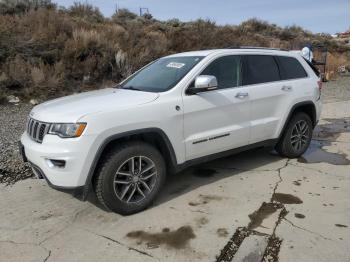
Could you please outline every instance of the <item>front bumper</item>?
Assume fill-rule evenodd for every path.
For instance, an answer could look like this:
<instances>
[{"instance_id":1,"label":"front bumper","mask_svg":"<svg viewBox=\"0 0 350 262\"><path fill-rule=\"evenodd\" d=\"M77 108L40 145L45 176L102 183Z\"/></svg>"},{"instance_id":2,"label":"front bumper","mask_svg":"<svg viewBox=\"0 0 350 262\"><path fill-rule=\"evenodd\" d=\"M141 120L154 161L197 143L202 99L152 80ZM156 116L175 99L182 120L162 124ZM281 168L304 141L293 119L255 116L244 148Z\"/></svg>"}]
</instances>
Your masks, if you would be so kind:
<instances>
[{"instance_id":1,"label":"front bumper","mask_svg":"<svg viewBox=\"0 0 350 262\"><path fill-rule=\"evenodd\" d=\"M46 135L42 143L41 144L33 141L26 132L21 137L21 152L23 152L24 160L28 160L37 176L45 178L50 186L56 189L63 190L73 190L85 186L87 175L86 168L85 170L87 156L94 139L90 136L82 136L78 138L68 139L63 139L53 135ZM64 167L52 165L52 160L64 161L65 163Z\"/></svg>"}]
</instances>

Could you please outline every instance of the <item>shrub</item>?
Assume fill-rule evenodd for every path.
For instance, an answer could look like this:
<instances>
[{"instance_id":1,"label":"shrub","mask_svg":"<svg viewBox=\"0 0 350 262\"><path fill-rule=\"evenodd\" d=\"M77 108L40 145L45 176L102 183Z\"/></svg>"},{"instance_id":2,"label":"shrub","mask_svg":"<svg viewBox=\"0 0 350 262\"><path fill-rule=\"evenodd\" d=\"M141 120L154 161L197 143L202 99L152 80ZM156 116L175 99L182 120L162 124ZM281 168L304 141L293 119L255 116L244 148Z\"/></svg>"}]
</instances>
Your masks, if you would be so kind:
<instances>
[{"instance_id":1,"label":"shrub","mask_svg":"<svg viewBox=\"0 0 350 262\"><path fill-rule=\"evenodd\" d=\"M0 3L0 14L4 15L7 14L11 15L24 13L29 11L33 9L36 10L40 8L52 9L56 9L56 4L52 3L51 0L15 0L17 1L11 0L1 0Z\"/></svg>"},{"instance_id":2,"label":"shrub","mask_svg":"<svg viewBox=\"0 0 350 262\"><path fill-rule=\"evenodd\" d=\"M344 53L349 53L350 49L342 42L334 41L331 36L324 34L313 34L297 26L283 28L257 19L251 19L235 26L231 25L219 26L213 21L200 19L192 22L182 22L177 19L165 21L159 21L149 16L141 17L125 9L121 9L109 19L103 17L98 9L88 4L76 3L68 9L58 9L48 0L20 0L16 1L0 0L0 88L2 96L11 94L25 98L38 97L42 100L81 91L99 88L106 83L112 84L123 79L139 68L159 57L174 53L193 50L213 48L224 48L244 45L288 48L299 49L307 42L317 43L325 43L330 51L336 58L338 54L350 61ZM339 63L331 62L335 66Z\"/></svg>"},{"instance_id":3,"label":"shrub","mask_svg":"<svg viewBox=\"0 0 350 262\"><path fill-rule=\"evenodd\" d=\"M68 9L68 13L73 17L76 17L84 19L92 23L100 23L104 21L105 20L102 14L98 8L91 5L87 3L74 2L74 4Z\"/></svg>"}]
</instances>

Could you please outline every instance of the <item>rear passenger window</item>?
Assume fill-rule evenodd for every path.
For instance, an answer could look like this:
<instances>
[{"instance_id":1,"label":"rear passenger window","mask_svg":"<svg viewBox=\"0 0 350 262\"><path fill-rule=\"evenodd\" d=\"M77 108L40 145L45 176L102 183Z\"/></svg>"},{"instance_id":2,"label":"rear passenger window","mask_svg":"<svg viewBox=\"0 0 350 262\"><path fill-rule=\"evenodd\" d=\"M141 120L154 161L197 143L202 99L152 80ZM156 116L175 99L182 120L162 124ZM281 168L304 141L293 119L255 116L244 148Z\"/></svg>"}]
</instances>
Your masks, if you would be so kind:
<instances>
[{"instance_id":1,"label":"rear passenger window","mask_svg":"<svg viewBox=\"0 0 350 262\"><path fill-rule=\"evenodd\" d=\"M210 64L200 75L211 75L216 77L218 82L218 88L221 89L235 87L239 86L241 81L241 61L240 56L225 56L217 59Z\"/></svg>"},{"instance_id":2,"label":"rear passenger window","mask_svg":"<svg viewBox=\"0 0 350 262\"><path fill-rule=\"evenodd\" d=\"M281 79L284 80L295 79L307 77L307 74L303 67L297 59L293 57L290 57L276 56L278 63L280 71Z\"/></svg>"},{"instance_id":3,"label":"rear passenger window","mask_svg":"<svg viewBox=\"0 0 350 262\"><path fill-rule=\"evenodd\" d=\"M280 80L279 72L278 67L273 57L268 55L246 55L245 58L245 62L243 82L244 85L248 85L255 84L271 82Z\"/></svg>"}]
</instances>

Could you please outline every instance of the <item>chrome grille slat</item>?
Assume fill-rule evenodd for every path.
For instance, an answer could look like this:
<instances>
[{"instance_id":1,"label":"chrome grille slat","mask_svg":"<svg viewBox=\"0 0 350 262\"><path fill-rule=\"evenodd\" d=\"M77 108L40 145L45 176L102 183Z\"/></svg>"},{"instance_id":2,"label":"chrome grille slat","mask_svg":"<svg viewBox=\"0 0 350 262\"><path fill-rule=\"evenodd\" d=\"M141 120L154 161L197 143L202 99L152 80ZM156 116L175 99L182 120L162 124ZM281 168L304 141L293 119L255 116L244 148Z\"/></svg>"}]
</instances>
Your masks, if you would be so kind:
<instances>
[{"instance_id":1,"label":"chrome grille slat","mask_svg":"<svg viewBox=\"0 0 350 262\"><path fill-rule=\"evenodd\" d=\"M45 135L48 133L50 125L51 124L47 123L35 120L36 119L29 118L28 124L27 127L27 132L31 139L39 143L42 143L43 140Z\"/></svg>"},{"instance_id":2,"label":"chrome grille slat","mask_svg":"<svg viewBox=\"0 0 350 262\"><path fill-rule=\"evenodd\" d=\"M33 133L34 121L35 120L31 119L30 130L30 131L31 136Z\"/></svg>"},{"instance_id":3,"label":"chrome grille slat","mask_svg":"<svg viewBox=\"0 0 350 262\"><path fill-rule=\"evenodd\" d=\"M35 141L37 140L36 137L37 130L38 128L39 122L35 121L33 129L33 133L32 134Z\"/></svg>"},{"instance_id":4,"label":"chrome grille slat","mask_svg":"<svg viewBox=\"0 0 350 262\"><path fill-rule=\"evenodd\" d=\"M50 125L48 124L46 124L43 136L44 138L45 134L47 134L49 131ZM42 139L43 139L43 138L42 137Z\"/></svg>"},{"instance_id":5,"label":"chrome grille slat","mask_svg":"<svg viewBox=\"0 0 350 262\"><path fill-rule=\"evenodd\" d=\"M42 124L40 123L38 123L37 128L35 135L35 138L38 142L39 138L40 130Z\"/></svg>"}]
</instances>

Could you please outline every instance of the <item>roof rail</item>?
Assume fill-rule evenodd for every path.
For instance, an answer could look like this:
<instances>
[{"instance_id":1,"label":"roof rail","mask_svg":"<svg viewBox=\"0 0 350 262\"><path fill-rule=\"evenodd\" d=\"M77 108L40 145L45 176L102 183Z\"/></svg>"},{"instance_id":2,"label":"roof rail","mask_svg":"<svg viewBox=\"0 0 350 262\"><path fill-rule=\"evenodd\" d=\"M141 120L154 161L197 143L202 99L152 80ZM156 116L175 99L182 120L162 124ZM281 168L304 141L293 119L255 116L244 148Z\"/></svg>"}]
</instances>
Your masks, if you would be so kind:
<instances>
[{"instance_id":1,"label":"roof rail","mask_svg":"<svg viewBox=\"0 0 350 262\"><path fill-rule=\"evenodd\" d=\"M264 47L248 46L231 46L227 48L232 49L258 49L273 50L285 51L289 51L288 49L274 48Z\"/></svg>"}]
</instances>

